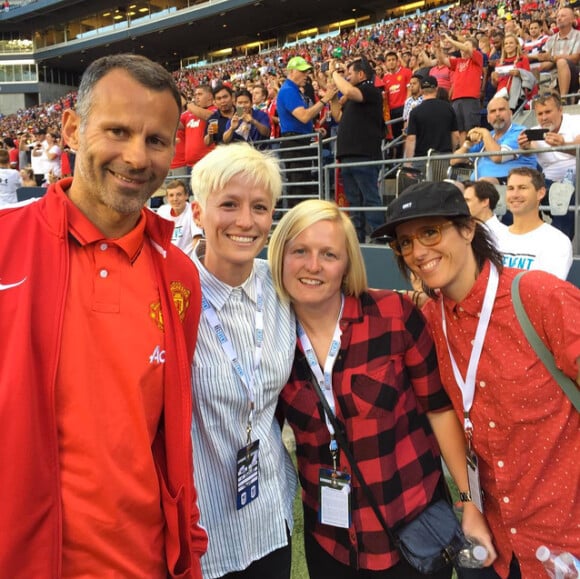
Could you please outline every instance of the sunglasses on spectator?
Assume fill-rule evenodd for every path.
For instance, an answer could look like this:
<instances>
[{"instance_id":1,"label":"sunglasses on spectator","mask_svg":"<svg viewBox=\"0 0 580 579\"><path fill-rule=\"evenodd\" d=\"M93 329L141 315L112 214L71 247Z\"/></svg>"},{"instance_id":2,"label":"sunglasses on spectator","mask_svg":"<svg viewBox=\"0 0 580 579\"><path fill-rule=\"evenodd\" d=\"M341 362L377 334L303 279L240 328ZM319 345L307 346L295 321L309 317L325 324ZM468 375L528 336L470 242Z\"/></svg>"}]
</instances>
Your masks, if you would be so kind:
<instances>
[{"instance_id":1,"label":"sunglasses on spectator","mask_svg":"<svg viewBox=\"0 0 580 579\"><path fill-rule=\"evenodd\" d=\"M413 235L401 237L389 242L390 247L396 254L404 257L409 255L412 253L414 240L416 240L422 245L426 247L430 247L438 244L442 238L442 231L447 228L454 225L452 222L447 222L442 224L425 226L418 229L417 233Z\"/></svg>"}]
</instances>

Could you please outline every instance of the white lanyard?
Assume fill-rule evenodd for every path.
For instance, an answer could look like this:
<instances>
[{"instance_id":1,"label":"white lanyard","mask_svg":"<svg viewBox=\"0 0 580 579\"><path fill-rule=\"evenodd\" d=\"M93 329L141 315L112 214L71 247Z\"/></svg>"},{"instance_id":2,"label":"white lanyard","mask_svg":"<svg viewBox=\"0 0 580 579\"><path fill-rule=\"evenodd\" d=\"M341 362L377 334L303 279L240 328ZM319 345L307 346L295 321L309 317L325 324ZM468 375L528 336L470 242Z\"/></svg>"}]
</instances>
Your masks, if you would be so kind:
<instances>
[{"instance_id":1,"label":"white lanyard","mask_svg":"<svg viewBox=\"0 0 580 579\"><path fill-rule=\"evenodd\" d=\"M332 374L334 365L340 350L341 340L341 336L340 321L342 314L344 303L344 296L341 296L341 306L333 336L324 366L324 372L322 371L311 343L302 325L297 320L297 334L312 372L320 387L324 395L333 414L335 414L335 403L332 386ZM334 429L331 423L325 412L325 420L327 427L332 439L334 439Z\"/></svg>"},{"instance_id":2,"label":"white lanyard","mask_svg":"<svg viewBox=\"0 0 580 579\"><path fill-rule=\"evenodd\" d=\"M236 373L245 387L250 405L250 410L248 422L248 438L250 437L253 414L255 406L255 399L254 378L262 357L264 330L264 316L263 312L264 306L262 287L262 283L259 277L255 276L256 300L255 329L255 346L252 371L248 373L245 372L239 360L233 345L226 334L215 310L202 294L202 310L208 322L213 329L221 345L224 352L229 359Z\"/></svg>"},{"instance_id":3,"label":"white lanyard","mask_svg":"<svg viewBox=\"0 0 580 579\"><path fill-rule=\"evenodd\" d=\"M496 295L499 281L499 276L496 267L490 263L490 271L488 283L486 289L474 340L467 371L466 379L464 381L450 347L447 333L446 320L443 299L441 299L442 327L448 350L456 382L462 393L464 414L464 428L467 433L472 432L473 426L469 418L469 413L473 403L475 388L475 381L477 369L479 362Z\"/></svg>"}]
</instances>

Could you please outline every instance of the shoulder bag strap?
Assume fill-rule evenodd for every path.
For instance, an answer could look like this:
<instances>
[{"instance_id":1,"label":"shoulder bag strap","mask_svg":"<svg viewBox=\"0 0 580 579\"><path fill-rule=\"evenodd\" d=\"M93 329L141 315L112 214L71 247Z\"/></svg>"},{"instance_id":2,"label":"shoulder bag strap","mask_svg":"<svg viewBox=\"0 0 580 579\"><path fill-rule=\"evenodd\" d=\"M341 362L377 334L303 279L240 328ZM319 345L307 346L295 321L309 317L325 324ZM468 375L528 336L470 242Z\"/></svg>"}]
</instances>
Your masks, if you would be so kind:
<instances>
[{"instance_id":1,"label":"shoulder bag strap","mask_svg":"<svg viewBox=\"0 0 580 579\"><path fill-rule=\"evenodd\" d=\"M336 440L346 456L351 467L352 471L358 480L364 492L371 507L380 523L393 545L397 546L400 542L389 527L380 510L377 501L365 480L349 447L345 437L341 426L338 422L318 384L317 380L313 376L312 384L334 429Z\"/></svg>"},{"instance_id":2,"label":"shoulder bag strap","mask_svg":"<svg viewBox=\"0 0 580 579\"><path fill-rule=\"evenodd\" d=\"M512 283L511 290L512 303L518 320L523 331L528 341L542 362L567 396L577 411L580 411L580 392L576 384L556 366L554 357L538 335L529 318L522 303L519 290L520 278L527 272L523 271L516 275Z\"/></svg>"}]
</instances>

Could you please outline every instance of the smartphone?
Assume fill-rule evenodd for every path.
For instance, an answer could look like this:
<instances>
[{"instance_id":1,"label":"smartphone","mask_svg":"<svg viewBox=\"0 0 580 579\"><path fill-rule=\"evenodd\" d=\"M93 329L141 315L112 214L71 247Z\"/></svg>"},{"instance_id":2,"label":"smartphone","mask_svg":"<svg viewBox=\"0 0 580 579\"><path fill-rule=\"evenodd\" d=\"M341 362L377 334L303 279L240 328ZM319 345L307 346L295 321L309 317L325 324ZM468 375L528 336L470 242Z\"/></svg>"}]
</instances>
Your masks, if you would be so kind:
<instances>
[{"instance_id":1,"label":"smartphone","mask_svg":"<svg viewBox=\"0 0 580 579\"><path fill-rule=\"evenodd\" d=\"M329 71L329 61L326 61L321 64L321 69L320 69L322 73L325 73Z\"/></svg>"},{"instance_id":2,"label":"smartphone","mask_svg":"<svg viewBox=\"0 0 580 579\"><path fill-rule=\"evenodd\" d=\"M529 141L535 141L544 140L545 133L549 132L549 129L541 128L536 129L529 129L525 130L525 135Z\"/></svg>"},{"instance_id":3,"label":"smartphone","mask_svg":"<svg viewBox=\"0 0 580 579\"><path fill-rule=\"evenodd\" d=\"M236 115L241 118L242 117L244 116L245 112L245 108L240 106L236 106Z\"/></svg>"}]
</instances>

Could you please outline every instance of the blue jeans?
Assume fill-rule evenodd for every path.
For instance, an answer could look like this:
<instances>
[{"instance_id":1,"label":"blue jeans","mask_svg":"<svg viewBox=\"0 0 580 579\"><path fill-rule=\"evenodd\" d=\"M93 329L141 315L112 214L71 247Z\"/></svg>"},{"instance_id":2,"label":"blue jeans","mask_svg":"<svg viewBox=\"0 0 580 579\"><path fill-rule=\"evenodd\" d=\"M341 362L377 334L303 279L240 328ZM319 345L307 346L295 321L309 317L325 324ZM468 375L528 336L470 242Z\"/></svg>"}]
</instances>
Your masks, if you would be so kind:
<instances>
[{"instance_id":1,"label":"blue jeans","mask_svg":"<svg viewBox=\"0 0 580 579\"><path fill-rule=\"evenodd\" d=\"M366 236L366 225L372 231L385 223L385 216L382 201L379 194L378 184L379 166L365 166L363 167L341 167L341 172L345 194L351 207L376 207L382 209L378 211L354 211L350 213L351 219L356 230L359 242L364 243ZM342 159L343 162L354 162L353 158Z\"/></svg>"},{"instance_id":2,"label":"blue jeans","mask_svg":"<svg viewBox=\"0 0 580 579\"><path fill-rule=\"evenodd\" d=\"M473 569L457 568L457 574L460 579L500 579L500 577L491 566L481 569ZM507 579L521 579L521 574L518 561L514 555L511 561L509 572Z\"/></svg>"}]
</instances>

